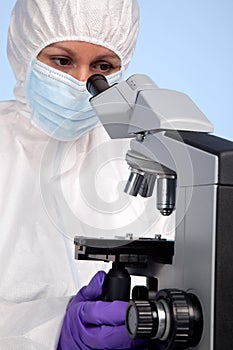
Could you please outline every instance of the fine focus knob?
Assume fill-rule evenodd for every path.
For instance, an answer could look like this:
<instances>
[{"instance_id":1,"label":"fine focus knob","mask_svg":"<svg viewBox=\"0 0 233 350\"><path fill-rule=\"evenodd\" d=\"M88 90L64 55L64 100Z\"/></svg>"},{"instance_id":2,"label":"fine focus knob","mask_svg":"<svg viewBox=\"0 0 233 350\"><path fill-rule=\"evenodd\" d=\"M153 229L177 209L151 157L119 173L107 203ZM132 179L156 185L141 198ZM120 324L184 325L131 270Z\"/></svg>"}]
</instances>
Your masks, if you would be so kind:
<instances>
[{"instance_id":1,"label":"fine focus knob","mask_svg":"<svg viewBox=\"0 0 233 350\"><path fill-rule=\"evenodd\" d=\"M149 337L149 338L153 337L153 331L154 327L153 322L154 324L153 317L152 305L149 301L143 300L131 300L128 305L127 313L126 317L127 321L126 323L128 332L132 338L138 338Z\"/></svg>"}]
</instances>

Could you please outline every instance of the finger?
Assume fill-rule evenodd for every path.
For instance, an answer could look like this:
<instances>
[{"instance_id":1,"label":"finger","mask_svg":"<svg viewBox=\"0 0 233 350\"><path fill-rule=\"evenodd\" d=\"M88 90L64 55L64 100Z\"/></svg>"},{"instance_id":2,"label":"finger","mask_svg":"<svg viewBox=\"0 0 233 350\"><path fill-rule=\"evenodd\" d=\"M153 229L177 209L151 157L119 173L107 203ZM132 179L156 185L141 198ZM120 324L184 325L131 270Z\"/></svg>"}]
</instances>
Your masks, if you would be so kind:
<instances>
[{"instance_id":1,"label":"finger","mask_svg":"<svg viewBox=\"0 0 233 350\"><path fill-rule=\"evenodd\" d=\"M105 279L106 273L103 271L98 271L91 280L88 285L83 287L74 298L74 302L77 302L89 300L95 300L101 297L101 296L103 292L102 287Z\"/></svg>"},{"instance_id":2,"label":"finger","mask_svg":"<svg viewBox=\"0 0 233 350\"><path fill-rule=\"evenodd\" d=\"M128 303L116 300L112 302L96 301L95 302L91 301L84 302L78 305L78 313L80 317L81 322L85 325L105 325L116 326L125 324L125 320L126 310Z\"/></svg>"}]
</instances>

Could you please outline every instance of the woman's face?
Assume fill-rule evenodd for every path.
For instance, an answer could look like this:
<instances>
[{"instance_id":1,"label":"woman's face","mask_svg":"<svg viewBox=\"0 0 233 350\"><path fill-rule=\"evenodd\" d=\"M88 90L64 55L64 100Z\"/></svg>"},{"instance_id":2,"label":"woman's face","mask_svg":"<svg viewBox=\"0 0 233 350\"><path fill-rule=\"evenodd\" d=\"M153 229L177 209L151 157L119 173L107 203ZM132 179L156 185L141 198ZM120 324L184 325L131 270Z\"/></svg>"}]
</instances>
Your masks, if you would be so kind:
<instances>
[{"instance_id":1,"label":"woman's face","mask_svg":"<svg viewBox=\"0 0 233 350\"><path fill-rule=\"evenodd\" d=\"M62 41L49 45L42 50L37 57L40 61L52 67L68 74L80 81L86 81L88 77L96 73L106 75L114 73L120 70L121 66L120 58L112 51L104 47L86 42L78 41Z\"/></svg>"}]
</instances>

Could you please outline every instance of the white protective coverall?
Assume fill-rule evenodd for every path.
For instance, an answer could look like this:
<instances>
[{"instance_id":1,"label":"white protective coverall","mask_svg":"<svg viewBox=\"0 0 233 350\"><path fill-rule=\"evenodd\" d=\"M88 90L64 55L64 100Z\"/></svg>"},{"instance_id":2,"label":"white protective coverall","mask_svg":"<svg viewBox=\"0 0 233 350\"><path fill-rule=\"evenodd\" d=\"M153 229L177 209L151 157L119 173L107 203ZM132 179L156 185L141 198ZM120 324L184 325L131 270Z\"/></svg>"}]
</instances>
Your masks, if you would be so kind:
<instances>
[{"instance_id":1,"label":"white protective coverall","mask_svg":"<svg viewBox=\"0 0 233 350\"><path fill-rule=\"evenodd\" d=\"M130 232L141 235L148 232L158 220L154 215L154 202L132 198L123 194L123 187L128 176L128 170L124 159L128 146L128 140L110 140L104 128L100 125L74 142L61 142L50 138L30 123L30 112L25 95L25 81L30 61L46 46L54 42L65 40L81 40L102 45L114 51L121 59L124 72L131 58L135 46L138 29L138 9L136 1L124 0L18 0L12 14L8 44L8 56L17 80L15 91L16 100L0 103L0 110L0 241L0 350L7 350L46 350L56 349L62 322L70 296L76 294L80 287L100 268L106 268L105 263L85 262L75 261L73 239L75 235L103 237L112 237Z\"/></svg>"}]
</instances>

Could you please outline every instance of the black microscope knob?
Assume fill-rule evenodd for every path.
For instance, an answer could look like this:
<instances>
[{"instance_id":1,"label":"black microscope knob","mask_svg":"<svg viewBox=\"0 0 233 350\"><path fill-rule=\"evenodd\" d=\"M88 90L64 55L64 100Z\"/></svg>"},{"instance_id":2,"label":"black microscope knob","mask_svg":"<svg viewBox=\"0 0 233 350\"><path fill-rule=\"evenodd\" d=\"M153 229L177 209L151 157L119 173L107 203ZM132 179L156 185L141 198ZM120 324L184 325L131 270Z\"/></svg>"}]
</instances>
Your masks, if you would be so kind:
<instances>
[{"instance_id":1,"label":"black microscope knob","mask_svg":"<svg viewBox=\"0 0 233 350\"><path fill-rule=\"evenodd\" d=\"M181 290L175 289L165 289L158 292L156 296L156 302L161 302L161 301L167 305L169 312L167 312L167 317L169 313L170 326L167 330L168 334L165 341L167 349L187 349L196 346L199 342L202 334L203 326L203 319L201 306L199 301L197 297L191 293L187 293Z\"/></svg>"},{"instance_id":2,"label":"black microscope knob","mask_svg":"<svg viewBox=\"0 0 233 350\"><path fill-rule=\"evenodd\" d=\"M126 316L126 322L127 330L131 338L135 339L136 338L150 338L154 336L154 332L153 309L153 305L150 301L142 300L131 300L128 305Z\"/></svg>"},{"instance_id":3,"label":"black microscope knob","mask_svg":"<svg viewBox=\"0 0 233 350\"><path fill-rule=\"evenodd\" d=\"M197 346L200 341L203 329L203 319L201 306L199 300L195 295L176 289L163 289L158 292L154 300L132 300L129 302L126 314L126 324L128 333L131 338L143 338L156 339L156 341L163 344L164 349L186 349Z\"/></svg>"}]
</instances>

